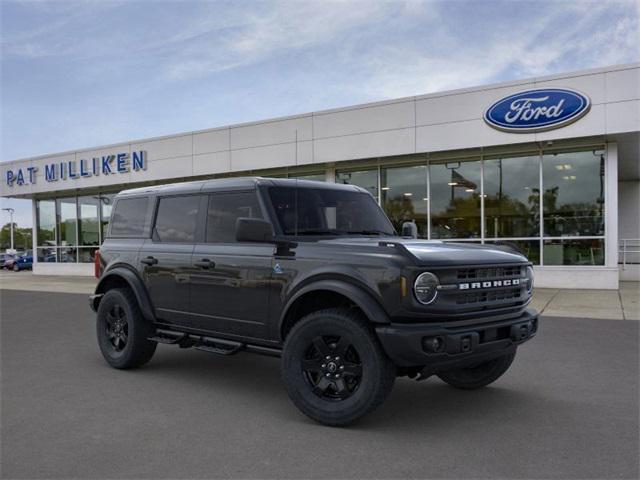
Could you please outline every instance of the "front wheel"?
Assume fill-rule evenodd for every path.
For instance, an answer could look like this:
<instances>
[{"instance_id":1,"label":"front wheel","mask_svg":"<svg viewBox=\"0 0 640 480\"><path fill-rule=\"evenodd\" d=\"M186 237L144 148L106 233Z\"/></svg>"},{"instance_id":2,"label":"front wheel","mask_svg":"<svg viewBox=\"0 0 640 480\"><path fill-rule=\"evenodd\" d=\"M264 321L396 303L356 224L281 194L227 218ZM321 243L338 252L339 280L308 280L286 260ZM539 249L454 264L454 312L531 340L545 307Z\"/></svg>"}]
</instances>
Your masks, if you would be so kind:
<instances>
[{"instance_id":1,"label":"front wheel","mask_svg":"<svg viewBox=\"0 0 640 480\"><path fill-rule=\"evenodd\" d=\"M157 347L157 343L147 339L152 332L152 328L148 321L144 318L131 291L127 289L112 289L107 292L101 300L97 312L97 337L99 346L105 360L114 368L125 369L138 367L143 365L151 359Z\"/></svg>"},{"instance_id":2,"label":"front wheel","mask_svg":"<svg viewBox=\"0 0 640 480\"><path fill-rule=\"evenodd\" d=\"M482 388L492 383L502 376L510 367L515 357L515 352L480 364L472 367L437 373L437 376L446 383L458 389L471 390Z\"/></svg>"},{"instance_id":3,"label":"front wheel","mask_svg":"<svg viewBox=\"0 0 640 480\"><path fill-rule=\"evenodd\" d=\"M13 271L15 272L19 272L20 270L19 266L17 265L19 264L14 264L13 267Z\"/></svg>"},{"instance_id":4,"label":"front wheel","mask_svg":"<svg viewBox=\"0 0 640 480\"><path fill-rule=\"evenodd\" d=\"M395 376L395 368L386 355L379 342L364 318L359 313L343 309L329 309L311 313L298 322L289 333L283 348L282 373L284 384L293 403L306 415L316 421L329 426L343 426L353 422L370 412L384 401L393 387Z\"/></svg>"}]
</instances>

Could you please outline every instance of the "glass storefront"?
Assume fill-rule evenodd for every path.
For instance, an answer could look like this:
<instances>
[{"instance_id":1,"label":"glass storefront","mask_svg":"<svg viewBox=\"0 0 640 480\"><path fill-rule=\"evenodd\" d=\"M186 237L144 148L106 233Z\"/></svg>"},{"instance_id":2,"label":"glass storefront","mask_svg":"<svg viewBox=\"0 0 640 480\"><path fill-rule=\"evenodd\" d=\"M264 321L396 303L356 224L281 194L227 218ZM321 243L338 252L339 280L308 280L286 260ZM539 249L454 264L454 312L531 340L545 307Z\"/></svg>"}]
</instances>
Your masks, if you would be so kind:
<instances>
[{"instance_id":1,"label":"glass storefront","mask_svg":"<svg viewBox=\"0 0 640 480\"><path fill-rule=\"evenodd\" d=\"M54 200L40 200L36 202L37 242L37 256L38 262L49 263L88 263L93 262L95 253L104 237L110 217L114 194L109 195L102 195L58 198Z\"/></svg>"},{"instance_id":2,"label":"glass storefront","mask_svg":"<svg viewBox=\"0 0 640 480\"><path fill-rule=\"evenodd\" d=\"M360 186L370 192L382 206L399 233L404 222L415 222L419 238L494 244L518 248L536 265L605 265L605 161L603 149L530 152L517 155L487 155L483 157L437 160L427 160L414 156L398 157L376 166L336 170L336 182ZM38 200L36 207L37 256L39 262L92 262L95 251L103 241L111 215L114 193L100 195ZM325 180L325 173L318 171L298 175L290 174L290 178ZM398 160L407 164L398 166Z\"/></svg>"},{"instance_id":3,"label":"glass storefront","mask_svg":"<svg viewBox=\"0 0 640 480\"><path fill-rule=\"evenodd\" d=\"M449 241L469 241L510 245L525 253L535 265L604 265L604 207L605 163L603 150L580 150L576 151L548 151L517 155L490 156L439 161L424 161L420 164L405 166L380 166L364 170L336 172L337 182L357 185L367 189L377 198L378 182L381 194L380 202L398 232L402 232L402 223L410 221L415 222L419 237Z\"/></svg>"}]
</instances>

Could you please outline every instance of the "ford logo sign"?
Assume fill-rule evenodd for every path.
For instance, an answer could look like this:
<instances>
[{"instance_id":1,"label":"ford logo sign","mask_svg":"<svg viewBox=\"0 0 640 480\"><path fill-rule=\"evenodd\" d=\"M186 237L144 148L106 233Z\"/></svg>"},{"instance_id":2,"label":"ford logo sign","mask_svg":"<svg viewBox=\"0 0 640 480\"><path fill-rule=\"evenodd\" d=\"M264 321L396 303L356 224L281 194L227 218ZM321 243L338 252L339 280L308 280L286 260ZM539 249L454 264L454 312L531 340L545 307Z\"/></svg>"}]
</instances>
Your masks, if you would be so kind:
<instances>
[{"instance_id":1,"label":"ford logo sign","mask_svg":"<svg viewBox=\"0 0 640 480\"><path fill-rule=\"evenodd\" d=\"M492 127L503 131L528 133L548 130L564 126L579 119L589 111L591 102L588 96L574 90L564 89L535 89L521 92L504 98L496 102L487 109L484 115L485 121Z\"/></svg>"}]
</instances>

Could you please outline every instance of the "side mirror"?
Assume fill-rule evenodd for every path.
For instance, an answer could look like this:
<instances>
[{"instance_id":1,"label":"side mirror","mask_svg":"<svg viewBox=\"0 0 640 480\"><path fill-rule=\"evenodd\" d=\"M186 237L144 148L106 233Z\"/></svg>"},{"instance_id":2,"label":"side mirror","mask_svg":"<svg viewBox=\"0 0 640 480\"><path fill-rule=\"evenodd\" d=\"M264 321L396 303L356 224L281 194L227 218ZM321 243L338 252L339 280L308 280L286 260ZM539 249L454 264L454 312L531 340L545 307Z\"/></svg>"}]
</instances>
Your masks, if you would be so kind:
<instances>
[{"instance_id":1,"label":"side mirror","mask_svg":"<svg viewBox=\"0 0 640 480\"><path fill-rule=\"evenodd\" d=\"M236 240L239 242L262 243L274 243L274 235L271 223L263 219L251 218L241 218L236 219Z\"/></svg>"}]
</instances>

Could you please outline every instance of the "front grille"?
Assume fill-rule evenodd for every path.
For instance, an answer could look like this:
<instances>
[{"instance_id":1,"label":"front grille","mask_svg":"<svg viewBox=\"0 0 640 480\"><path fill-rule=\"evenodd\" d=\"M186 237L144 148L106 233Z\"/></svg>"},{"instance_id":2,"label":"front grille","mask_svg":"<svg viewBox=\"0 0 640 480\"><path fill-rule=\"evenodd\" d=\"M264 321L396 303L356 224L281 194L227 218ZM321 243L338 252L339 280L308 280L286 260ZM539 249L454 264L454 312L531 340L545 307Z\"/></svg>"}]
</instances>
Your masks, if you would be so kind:
<instances>
[{"instance_id":1,"label":"front grille","mask_svg":"<svg viewBox=\"0 0 640 480\"><path fill-rule=\"evenodd\" d=\"M472 268L462 269L457 270L457 279L461 281L468 281L490 279L506 279L522 277L522 266L508 266L506 267Z\"/></svg>"},{"instance_id":2,"label":"front grille","mask_svg":"<svg viewBox=\"0 0 640 480\"><path fill-rule=\"evenodd\" d=\"M521 296L521 288L507 288L488 291L482 291L460 294L456 298L456 303L459 305L478 304L510 300L518 300Z\"/></svg>"}]
</instances>

